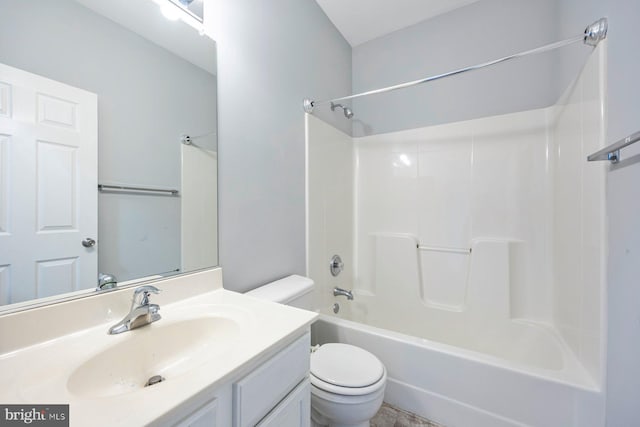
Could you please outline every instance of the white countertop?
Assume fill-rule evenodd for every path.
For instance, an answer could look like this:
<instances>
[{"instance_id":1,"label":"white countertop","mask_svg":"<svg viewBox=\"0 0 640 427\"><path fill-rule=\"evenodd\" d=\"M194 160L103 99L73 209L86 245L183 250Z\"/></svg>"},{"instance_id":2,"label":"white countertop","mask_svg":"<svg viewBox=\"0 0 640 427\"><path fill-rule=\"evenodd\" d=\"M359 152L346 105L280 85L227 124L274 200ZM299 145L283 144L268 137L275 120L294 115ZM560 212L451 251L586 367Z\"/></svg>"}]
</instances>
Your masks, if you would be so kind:
<instances>
[{"instance_id":1,"label":"white countertop","mask_svg":"<svg viewBox=\"0 0 640 427\"><path fill-rule=\"evenodd\" d=\"M0 354L0 401L4 404L70 404L70 421L72 426L137 426L147 424L175 408L199 392L225 383L244 366L269 351L301 335L316 317L316 313L264 301L222 289L218 289L166 304L160 304L162 319L144 327L117 335L108 335L107 331L114 322L110 319L104 323L73 331L65 335ZM149 388L135 387L129 392L104 396L91 396L75 392L69 385L69 379L75 370L86 361L124 340L136 339L151 331L181 320L222 313L236 322L240 327L233 336L231 345L227 344L218 349L209 343L198 357L197 368L187 370ZM127 357L118 358L113 363L126 363ZM163 282L153 284L162 290ZM58 319L48 319L49 323ZM161 344L172 346L170 342Z\"/></svg>"}]
</instances>

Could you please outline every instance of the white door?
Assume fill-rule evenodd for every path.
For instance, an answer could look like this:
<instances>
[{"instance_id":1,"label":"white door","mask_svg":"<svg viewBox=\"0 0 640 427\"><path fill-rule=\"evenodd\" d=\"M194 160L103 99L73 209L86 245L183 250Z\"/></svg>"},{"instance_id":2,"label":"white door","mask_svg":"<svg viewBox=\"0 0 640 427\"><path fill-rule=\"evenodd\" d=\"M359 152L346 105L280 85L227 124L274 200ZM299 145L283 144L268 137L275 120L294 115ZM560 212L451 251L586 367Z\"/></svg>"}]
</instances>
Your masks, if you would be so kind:
<instances>
[{"instance_id":1,"label":"white door","mask_svg":"<svg viewBox=\"0 0 640 427\"><path fill-rule=\"evenodd\" d=\"M97 246L85 247L82 243L85 238L97 239L97 95L74 87L8 66L0 64L0 304L7 304L95 287L97 280Z\"/></svg>"}]
</instances>

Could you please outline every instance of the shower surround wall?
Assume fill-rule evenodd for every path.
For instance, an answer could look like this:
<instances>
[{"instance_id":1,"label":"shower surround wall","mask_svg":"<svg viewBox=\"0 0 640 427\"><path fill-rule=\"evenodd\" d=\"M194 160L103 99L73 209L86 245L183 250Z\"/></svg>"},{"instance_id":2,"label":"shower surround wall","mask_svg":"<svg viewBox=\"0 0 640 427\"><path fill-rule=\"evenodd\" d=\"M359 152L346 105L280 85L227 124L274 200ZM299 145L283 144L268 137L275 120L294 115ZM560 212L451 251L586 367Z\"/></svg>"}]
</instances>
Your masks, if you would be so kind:
<instances>
[{"instance_id":1,"label":"shower surround wall","mask_svg":"<svg viewBox=\"0 0 640 427\"><path fill-rule=\"evenodd\" d=\"M606 260L607 254L605 190L609 165L605 162L587 162L586 157L606 145L606 62L608 42L604 42L592 53L578 78L561 99L556 107L558 111L550 154L550 163L553 176L553 249L552 256L554 280L553 309L552 321L585 368L600 385L604 380L606 313Z\"/></svg>"},{"instance_id":2,"label":"shower surround wall","mask_svg":"<svg viewBox=\"0 0 640 427\"><path fill-rule=\"evenodd\" d=\"M519 413L501 413L499 401L493 409L486 403L463 399L436 384L413 384L411 378L403 378L396 360L385 360L391 380L446 397L529 425L599 425L604 410L600 390L603 383L605 219L604 204L605 164L586 162L586 155L604 145L604 69L606 45L602 44L594 51L580 75L554 107L352 139L310 115L307 119L308 274L317 282L317 306L328 315L335 300L341 304L340 317L416 337L483 354L493 363L525 372L593 394L588 403L563 416L550 414L546 424ZM333 253L340 253L349 269L336 279L328 274L328 260ZM335 285L354 289L354 302L332 297L331 290ZM439 421L446 421L416 399L411 410ZM386 395L387 401L394 402L394 395Z\"/></svg>"},{"instance_id":3,"label":"shower surround wall","mask_svg":"<svg viewBox=\"0 0 640 427\"><path fill-rule=\"evenodd\" d=\"M412 324L410 334L462 346L477 337L479 347L488 343L482 330L487 329L497 332L506 319L517 318L539 321L550 321L552 316L551 225L551 182L546 154L550 147L549 123L553 112L545 109L355 139L356 167L356 264L355 287L362 296L353 306L354 314L384 324L401 321L396 312L409 305L424 317ZM456 326L441 329L442 321ZM359 313L361 303L369 309ZM382 292L387 297L377 299Z\"/></svg>"},{"instance_id":4,"label":"shower surround wall","mask_svg":"<svg viewBox=\"0 0 640 427\"><path fill-rule=\"evenodd\" d=\"M307 145L306 156L306 234L306 241L315 243L307 245L306 274L325 286L314 288L314 307L327 307L333 303L333 296L328 290L336 287L349 288L352 284L354 259L353 242L353 202L354 198L353 177L353 147L351 137L343 132L310 115L305 115L305 128ZM340 255L344 263L344 271L335 277L330 274L329 261L335 254Z\"/></svg>"}]
</instances>

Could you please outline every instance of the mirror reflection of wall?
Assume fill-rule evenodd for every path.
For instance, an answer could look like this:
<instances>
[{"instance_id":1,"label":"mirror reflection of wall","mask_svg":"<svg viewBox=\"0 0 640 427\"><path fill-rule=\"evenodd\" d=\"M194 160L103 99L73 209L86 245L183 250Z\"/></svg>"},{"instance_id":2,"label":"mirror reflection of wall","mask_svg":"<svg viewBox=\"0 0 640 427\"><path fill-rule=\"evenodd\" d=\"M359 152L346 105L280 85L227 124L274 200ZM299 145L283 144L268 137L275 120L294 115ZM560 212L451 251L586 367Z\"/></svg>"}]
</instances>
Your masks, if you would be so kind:
<instances>
[{"instance_id":1,"label":"mirror reflection of wall","mask_svg":"<svg viewBox=\"0 0 640 427\"><path fill-rule=\"evenodd\" d=\"M43 259L28 261L36 264L34 283L11 282L11 274L0 274L0 305L96 287L98 272L113 275L120 282L151 276L173 274L217 265L217 203L216 76L201 64L211 62L194 60L176 55L156 40L152 41L139 35L153 33L154 29L180 25L166 20L153 0L138 0L135 4L149 3L149 15L140 21L140 31L132 31L81 4L96 4L104 8L127 7L126 2L95 0L0 0L0 63L97 95L97 117L98 162L95 178L99 184L145 188L177 190L175 194L149 191L94 191L98 201L97 212L85 209L83 200L71 200L69 215L98 216L97 236L80 234L74 225L65 230L79 248L86 237L94 238L98 244L81 251L97 253L98 269L81 278L82 258L66 253L48 253ZM71 156L68 164L58 166L71 186L78 186L91 180L87 172L81 172L79 158ZM7 153L1 165L2 185L12 184L3 194L15 195L17 191L11 159ZM197 43L208 45L207 54L215 58L215 43L190 27ZM14 211L10 197L2 199L3 211L8 212L9 224L23 213ZM11 263L1 258L3 253L0 248L0 267L11 272ZM18 140L8 141L6 153L16 152ZM194 137L192 145L181 144L181 136L186 134ZM30 292L12 292L19 288L29 288ZM68 146L61 142L53 141L54 146ZM184 51L194 51L188 45Z\"/></svg>"}]
</instances>

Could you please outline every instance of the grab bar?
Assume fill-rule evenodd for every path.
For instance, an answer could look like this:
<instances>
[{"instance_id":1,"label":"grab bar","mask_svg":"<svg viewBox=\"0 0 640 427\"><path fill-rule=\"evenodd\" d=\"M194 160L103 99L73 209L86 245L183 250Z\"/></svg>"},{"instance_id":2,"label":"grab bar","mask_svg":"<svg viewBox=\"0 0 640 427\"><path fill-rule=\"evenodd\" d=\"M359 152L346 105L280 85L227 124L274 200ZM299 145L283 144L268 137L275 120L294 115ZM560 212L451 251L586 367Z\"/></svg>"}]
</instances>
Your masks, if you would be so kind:
<instances>
[{"instance_id":1,"label":"grab bar","mask_svg":"<svg viewBox=\"0 0 640 427\"><path fill-rule=\"evenodd\" d=\"M162 193L167 194L173 196L179 196L179 191L175 189L164 189L130 186L116 185L112 185L98 184L98 191L115 192L139 192Z\"/></svg>"},{"instance_id":2,"label":"grab bar","mask_svg":"<svg viewBox=\"0 0 640 427\"><path fill-rule=\"evenodd\" d=\"M609 160L613 164L617 164L620 160L620 149L628 146L636 142L640 141L640 131L638 131L629 136L618 141L588 156L587 159L589 161L594 161Z\"/></svg>"},{"instance_id":3,"label":"grab bar","mask_svg":"<svg viewBox=\"0 0 640 427\"><path fill-rule=\"evenodd\" d=\"M444 252L449 253L453 253L468 254L472 252L472 248L458 248L442 247L438 247L419 245L418 243L417 248L417 249L427 251Z\"/></svg>"}]
</instances>

